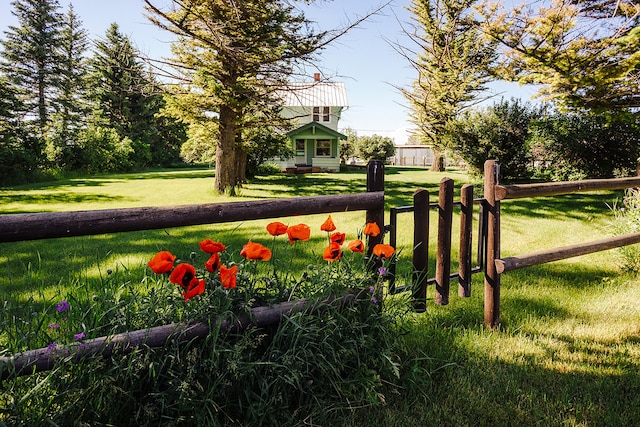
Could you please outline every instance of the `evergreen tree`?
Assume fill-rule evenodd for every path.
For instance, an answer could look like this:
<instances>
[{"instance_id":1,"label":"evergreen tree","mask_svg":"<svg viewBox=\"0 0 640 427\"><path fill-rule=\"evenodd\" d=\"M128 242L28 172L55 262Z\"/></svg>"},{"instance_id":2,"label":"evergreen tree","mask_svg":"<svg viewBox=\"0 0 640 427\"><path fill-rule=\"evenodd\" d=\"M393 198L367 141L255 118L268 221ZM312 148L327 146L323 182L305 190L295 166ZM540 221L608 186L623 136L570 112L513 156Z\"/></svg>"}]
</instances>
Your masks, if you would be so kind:
<instances>
[{"instance_id":1,"label":"evergreen tree","mask_svg":"<svg viewBox=\"0 0 640 427\"><path fill-rule=\"evenodd\" d=\"M134 152L131 158L132 162L129 166L143 166L149 164L151 157L151 137L153 130L154 116L162 102L160 95L156 93L150 77L138 57L138 53L129 39L121 33L117 24L113 23L108 29L104 40L97 41L94 55L90 62L90 97L94 104L93 125L115 129L120 139L129 138Z\"/></svg>"},{"instance_id":2,"label":"evergreen tree","mask_svg":"<svg viewBox=\"0 0 640 427\"><path fill-rule=\"evenodd\" d=\"M498 70L502 78L515 81L542 85L539 93L544 99L556 102L559 106L572 109L607 110L624 110L640 107L640 25L640 7L636 1L624 0L553 0L550 5L519 7L508 11L501 8L502 2L490 4L485 8L486 31L506 49Z\"/></svg>"},{"instance_id":3,"label":"evergreen tree","mask_svg":"<svg viewBox=\"0 0 640 427\"><path fill-rule=\"evenodd\" d=\"M173 1L170 11L164 11L145 0L151 22L178 35L179 39L173 46L173 62L181 80L175 87L174 113L187 123L215 122L217 135L215 187L217 191L233 190L245 181L247 161L247 148L243 140L243 131L253 127L268 125L276 117L278 102L275 92L283 88L293 72L295 65L309 59L330 40L330 35L324 32L316 33L310 30L309 21L286 0L249 0L238 2L219 0L197 0Z\"/></svg>"},{"instance_id":4,"label":"evergreen tree","mask_svg":"<svg viewBox=\"0 0 640 427\"><path fill-rule=\"evenodd\" d=\"M89 41L86 30L82 29L82 24L75 13L71 3L63 22L60 43L60 62L58 66L58 91L55 114L52 120L52 131L48 141L47 153L50 161L61 168L70 165L73 148L77 140L78 132L84 127L89 109L86 92L86 61L84 55L88 48Z\"/></svg>"},{"instance_id":5,"label":"evergreen tree","mask_svg":"<svg viewBox=\"0 0 640 427\"><path fill-rule=\"evenodd\" d=\"M436 154L433 168L438 169L441 164L438 153L443 149L443 134L449 121L477 100L478 94L486 89L485 85L491 77L487 71L489 64L496 58L495 45L484 41L471 13L471 9L476 0L413 0L410 7L415 23L414 31L410 36L417 46L415 58L408 54L405 54L419 75L410 88L402 90L410 105L412 122L416 125L418 137L423 143L432 145Z\"/></svg>"},{"instance_id":6,"label":"evergreen tree","mask_svg":"<svg viewBox=\"0 0 640 427\"><path fill-rule=\"evenodd\" d=\"M10 26L3 39L0 67L7 79L7 83L16 88L22 110L19 112L23 121L33 124L31 131L35 137L33 146L26 148L38 156L43 150L43 138L50 123L50 116L54 108L54 99L57 92L59 56L60 33L62 18L58 11L59 5L56 0L14 0L12 14L18 18L19 26Z\"/></svg>"}]
</instances>

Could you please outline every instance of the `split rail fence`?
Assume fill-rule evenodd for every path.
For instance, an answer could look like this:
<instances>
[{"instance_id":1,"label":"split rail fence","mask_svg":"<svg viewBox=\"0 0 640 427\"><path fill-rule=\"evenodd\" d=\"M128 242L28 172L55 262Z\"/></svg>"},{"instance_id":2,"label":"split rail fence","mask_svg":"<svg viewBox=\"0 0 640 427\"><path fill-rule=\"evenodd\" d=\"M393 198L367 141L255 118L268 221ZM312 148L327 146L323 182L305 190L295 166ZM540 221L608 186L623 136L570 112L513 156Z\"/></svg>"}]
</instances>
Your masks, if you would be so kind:
<instances>
[{"instance_id":1,"label":"split rail fence","mask_svg":"<svg viewBox=\"0 0 640 427\"><path fill-rule=\"evenodd\" d=\"M10 214L0 216L0 243L124 232L241 221L349 211L366 211L366 222L375 222L384 229L384 164L380 161L371 161L367 167L367 188L365 193L324 196L318 196L239 202L162 207L152 207L66 212ZM127 353L140 346L161 347L169 339L185 342L209 334L209 320L187 324L171 324L145 330L135 331L83 341L81 345L72 345L54 353L45 348L31 350L8 357L0 357L0 379L31 374L35 372L51 370L59 360L68 358L74 360L100 355L107 356L116 353ZM247 315L239 316L233 321L219 321L217 326L222 330L242 331L249 325L265 326L279 322L282 317L296 312L317 310L316 304L303 300L298 300L267 307L256 307ZM382 241L382 235L369 237L367 246L370 256L372 247ZM323 303L348 304L353 297L348 295Z\"/></svg>"},{"instance_id":2,"label":"split rail fence","mask_svg":"<svg viewBox=\"0 0 640 427\"><path fill-rule=\"evenodd\" d=\"M415 310L419 312L426 310L426 291L428 285L435 284L435 304L448 305L451 279L458 279L458 296L470 297L472 275L484 271L484 323L491 328L500 325L500 275L512 270L610 249L640 242L640 233L626 235L515 256L501 258L500 223L500 201L508 199L557 195L599 190L616 190L640 186L640 177L519 185L499 185L499 164L490 160L484 164L484 198L474 198L474 186L466 184L460 188L460 202L454 202L454 181L444 177L440 183L437 204L430 204L428 190L418 189L413 196L413 205L390 208L390 245L397 247L398 214L413 213L412 284L404 287L395 287L395 264L391 265L389 292L393 293L410 290ZM0 215L0 243L8 242L133 231L349 211L366 211L366 222L376 222L383 230L385 221L384 182L384 163L372 160L367 167L367 193L195 205L49 213ZM66 356L76 359L89 356L128 352L141 345L162 346L168 338L186 341L209 333L208 322L191 324L168 325L143 331L134 331L87 341ZM45 349L35 349L13 356L0 358L0 379L52 369L56 358ZM219 325L224 330L242 330L250 324L268 325L278 322L282 316L303 310L314 310L302 300L254 309L250 315ZM437 244L434 277L428 278L429 216L431 210L438 211ZM460 226L458 272L451 273L452 234L454 209L460 209ZM477 257L474 263L472 244L474 208L478 204ZM368 238L369 256L374 245L382 241L382 235ZM337 298L336 303L349 303Z\"/></svg>"}]
</instances>

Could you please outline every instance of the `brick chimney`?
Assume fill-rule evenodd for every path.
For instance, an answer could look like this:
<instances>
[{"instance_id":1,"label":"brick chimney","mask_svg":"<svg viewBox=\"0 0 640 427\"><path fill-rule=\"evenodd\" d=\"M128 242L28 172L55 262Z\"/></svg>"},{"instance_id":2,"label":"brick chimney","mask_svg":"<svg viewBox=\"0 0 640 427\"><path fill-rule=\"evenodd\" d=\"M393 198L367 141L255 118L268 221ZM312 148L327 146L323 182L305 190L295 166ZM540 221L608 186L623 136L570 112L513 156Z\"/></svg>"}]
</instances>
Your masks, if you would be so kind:
<instances>
[{"instance_id":1,"label":"brick chimney","mask_svg":"<svg viewBox=\"0 0 640 427\"><path fill-rule=\"evenodd\" d=\"M314 73L314 80L315 82L319 82L321 78L321 77L320 73Z\"/></svg>"}]
</instances>

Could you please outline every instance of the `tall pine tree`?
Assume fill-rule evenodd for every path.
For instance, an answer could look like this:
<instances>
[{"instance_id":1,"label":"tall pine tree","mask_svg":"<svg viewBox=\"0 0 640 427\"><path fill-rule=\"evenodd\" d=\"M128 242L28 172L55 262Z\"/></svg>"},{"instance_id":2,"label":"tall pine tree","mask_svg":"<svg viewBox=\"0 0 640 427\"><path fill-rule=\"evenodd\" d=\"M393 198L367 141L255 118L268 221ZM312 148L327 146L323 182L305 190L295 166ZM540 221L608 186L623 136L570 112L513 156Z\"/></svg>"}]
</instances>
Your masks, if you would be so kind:
<instances>
[{"instance_id":1,"label":"tall pine tree","mask_svg":"<svg viewBox=\"0 0 640 427\"><path fill-rule=\"evenodd\" d=\"M0 66L10 85L16 88L23 108L22 115L23 121L32 124L31 130L37 141L31 149L38 156L42 151L44 137L50 124L50 116L54 110L55 96L57 92L58 76L57 68L60 62L59 49L62 20L58 2L54 0L14 0L12 13L18 18L19 26L10 26L3 41Z\"/></svg>"},{"instance_id":2,"label":"tall pine tree","mask_svg":"<svg viewBox=\"0 0 640 427\"><path fill-rule=\"evenodd\" d=\"M49 160L59 167L67 167L73 163L72 158L75 145L79 133L86 123L86 117L89 111L89 106L87 98L86 65L85 54L88 48L89 41L87 31L82 28L82 24L75 12L71 3L63 20L59 48L60 56L57 71L58 79L55 112L52 118L52 128L47 143L47 153Z\"/></svg>"},{"instance_id":3,"label":"tall pine tree","mask_svg":"<svg viewBox=\"0 0 640 427\"><path fill-rule=\"evenodd\" d=\"M145 0L151 22L178 35L179 39L173 46L173 60L181 80L176 86L177 109L185 122L208 121L216 124L217 134L215 187L218 192L232 190L243 183L246 175L247 151L243 139L243 129L269 124L269 118L277 111L278 101L274 94L285 86L293 72L295 65L309 59L331 39L327 33L314 33L303 13L291 6L292 2L281 0L251 0L239 1L217 0L194 0L172 1L168 11L163 11L149 0Z\"/></svg>"},{"instance_id":4,"label":"tall pine tree","mask_svg":"<svg viewBox=\"0 0 640 427\"><path fill-rule=\"evenodd\" d=\"M417 133L420 141L433 147L436 154L433 169L441 168L440 153L443 148L443 134L449 121L465 108L476 102L480 92L486 90L485 85L491 78L487 70L496 55L494 44L485 42L473 18L471 9L476 0L413 0L410 7L415 23L413 33L408 34L417 47L413 50L404 48L405 55L417 71L418 77L410 88L401 90L409 102L412 122L416 125ZM410 54L415 51L415 58Z\"/></svg>"}]
</instances>

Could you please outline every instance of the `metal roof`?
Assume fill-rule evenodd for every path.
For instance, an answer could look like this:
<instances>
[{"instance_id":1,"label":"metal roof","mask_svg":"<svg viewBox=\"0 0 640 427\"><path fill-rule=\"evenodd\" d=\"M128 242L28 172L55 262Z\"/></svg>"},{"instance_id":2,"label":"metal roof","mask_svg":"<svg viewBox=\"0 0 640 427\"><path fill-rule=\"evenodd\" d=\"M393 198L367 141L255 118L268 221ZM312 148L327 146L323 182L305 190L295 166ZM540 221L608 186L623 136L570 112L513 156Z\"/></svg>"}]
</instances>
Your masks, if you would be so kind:
<instances>
[{"instance_id":1,"label":"metal roof","mask_svg":"<svg viewBox=\"0 0 640 427\"><path fill-rule=\"evenodd\" d=\"M310 82L290 83L287 91L282 92L285 106L290 106L294 107L303 106L337 106L348 107L348 101L344 83L340 82L315 82Z\"/></svg>"}]
</instances>

